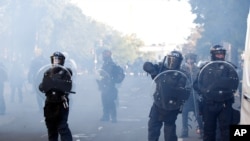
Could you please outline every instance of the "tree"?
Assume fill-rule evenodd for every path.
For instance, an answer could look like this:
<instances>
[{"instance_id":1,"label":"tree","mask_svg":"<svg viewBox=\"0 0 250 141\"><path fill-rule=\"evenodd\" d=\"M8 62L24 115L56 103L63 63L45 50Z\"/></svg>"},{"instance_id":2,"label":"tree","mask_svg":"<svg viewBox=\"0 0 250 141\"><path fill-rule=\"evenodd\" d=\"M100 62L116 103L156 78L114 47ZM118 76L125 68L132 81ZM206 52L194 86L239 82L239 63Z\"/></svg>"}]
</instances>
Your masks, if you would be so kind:
<instances>
[{"instance_id":1,"label":"tree","mask_svg":"<svg viewBox=\"0 0 250 141\"><path fill-rule=\"evenodd\" d=\"M195 23L199 24L203 27L204 31L202 33L202 37L197 43L197 51L202 55L206 55L211 45L226 42L231 43L233 52L237 52L236 53L244 48L245 41L246 27L247 16L249 11L250 1L242 0L211 0L207 1L201 0L189 0L192 7L192 12L196 14L197 18L195 19ZM233 58L234 62L238 58ZM237 56L237 54L231 56Z\"/></svg>"},{"instance_id":2,"label":"tree","mask_svg":"<svg viewBox=\"0 0 250 141\"><path fill-rule=\"evenodd\" d=\"M93 20L82 13L81 9L73 5L67 0L2 0L0 3L0 24L2 28L0 30L0 47L2 50L6 49L10 55L16 52L22 54L23 60L29 60L33 53L35 47L42 48L45 56L50 56L55 51L65 51L81 64L88 62L94 62L94 58L92 50L98 51L104 48L107 48L113 50L115 56L119 62L124 63L133 59L136 58L136 47L142 42L136 38L131 38L129 39L117 31L106 25ZM103 45L98 47L97 43L103 40Z\"/></svg>"}]
</instances>

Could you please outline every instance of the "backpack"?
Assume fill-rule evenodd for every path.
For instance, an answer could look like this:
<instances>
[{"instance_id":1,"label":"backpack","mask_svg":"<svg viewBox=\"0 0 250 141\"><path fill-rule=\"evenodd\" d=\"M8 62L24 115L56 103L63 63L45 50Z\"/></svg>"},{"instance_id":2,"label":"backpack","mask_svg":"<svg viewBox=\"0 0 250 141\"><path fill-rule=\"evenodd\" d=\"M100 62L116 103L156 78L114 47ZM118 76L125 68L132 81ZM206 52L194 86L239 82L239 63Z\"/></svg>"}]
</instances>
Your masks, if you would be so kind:
<instances>
[{"instance_id":1,"label":"backpack","mask_svg":"<svg viewBox=\"0 0 250 141\"><path fill-rule=\"evenodd\" d=\"M125 75L124 71L122 67L118 65L114 65L113 72L113 79L115 83L120 83L124 80L125 76Z\"/></svg>"}]
</instances>

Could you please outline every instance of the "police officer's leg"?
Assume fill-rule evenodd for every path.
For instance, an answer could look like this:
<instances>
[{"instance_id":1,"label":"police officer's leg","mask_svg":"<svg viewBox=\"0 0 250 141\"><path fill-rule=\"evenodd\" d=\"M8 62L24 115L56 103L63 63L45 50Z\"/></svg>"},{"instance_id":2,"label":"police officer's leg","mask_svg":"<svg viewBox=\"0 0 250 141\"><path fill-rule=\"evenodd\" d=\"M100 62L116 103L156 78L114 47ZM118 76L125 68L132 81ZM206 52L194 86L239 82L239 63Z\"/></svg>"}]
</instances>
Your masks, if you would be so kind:
<instances>
[{"instance_id":1,"label":"police officer's leg","mask_svg":"<svg viewBox=\"0 0 250 141\"><path fill-rule=\"evenodd\" d=\"M164 119L164 135L165 141L177 141L176 128L176 124L175 124L177 117L178 113L179 115L179 110L173 110L171 111L170 111L167 113L165 118Z\"/></svg>"},{"instance_id":2,"label":"police officer's leg","mask_svg":"<svg viewBox=\"0 0 250 141\"><path fill-rule=\"evenodd\" d=\"M104 117L108 116L107 117L108 121L110 118L111 117L112 122L116 122L116 109L115 100L111 97L109 96L104 99L106 99L105 110L106 108L105 115Z\"/></svg>"},{"instance_id":3,"label":"police officer's leg","mask_svg":"<svg viewBox=\"0 0 250 141\"><path fill-rule=\"evenodd\" d=\"M58 141L58 137L57 124L57 120L53 119L50 119L46 118L45 121L48 132L48 140L51 141Z\"/></svg>"},{"instance_id":4,"label":"police officer's leg","mask_svg":"<svg viewBox=\"0 0 250 141\"><path fill-rule=\"evenodd\" d=\"M115 122L113 123L117 122L117 113L116 109L115 100L112 100L110 104L110 114L112 122Z\"/></svg>"},{"instance_id":5,"label":"police officer's leg","mask_svg":"<svg viewBox=\"0 0 250 141\"><path fill-rule=\"evenodd\" d=\"M58 131L61 137L61 141L71 141L73 140L71 132L68 126L67 120L68 121L69 108L62 108L61 111L61 117L60 115L59 120Z\"/></svg>"},{"instance_id":6,"label":"police officer's leg","mask_svg":"<svg viewBox=\"0 0 250 141\"><path fill-rule=\"evenodd\" d=\"M159 118L160 114L159 116L160 113L156 110L158 109L153 105L151 108L151 110L149 116L150 118L148 122L148 141L158 141L159 139L161 127L162 127L163 121L160 121Z\"/></svg>"},{"instance_id":7,"label":"police officer's leg","mask_svg":"<svg viewBox=\"0 0 250 141\"><path fill-rule=\"evenodd\" d=\"M182 129L181 136L182 138L187 137L188 137L188 116L189 110L187 106L187 105L184 104L184 106L182 112Z\"/></svg>"},{"instance_id":8,"label":"police officer's leg","mask_svg":"<svg viewBox=\"0 0 250 141\"><path fill-rule=\"evenodd\" d=\"M200 138L203 138L203 131L204 133L203 129L203 125L202 116L198 114L196 116L197 124L198 122L197 133L201 134L200 135ZM199 132L198 133L198 131L199 131Z\"/></svg>"},{"instance_id":9,"label":"police officer's leg","mask_svg":"<svg viewBox=\"0 0 250 141\"><path fill-rule=\"evenodd\" d=\"M221 112L218 119L219 127L221 136L221 140L223 141L227 141L231 140L229 139L230 135L230 129L229 131L230 125L232 122L231 118L229 118L233 111L232 106L231 104L227 104L229 105L225 105L225 106Z\"/></svg>"},{"instance_id":10,"label":"police officer's leg","mask_svg":"<svg viewBox=\"0 0 250 141\"><path fill-rule=\"evenodd\" d=\"M54 113L58 113L59 112L55 112L54 107L54 105L49 104L46 102L44 109L45 124L46 124L47 129L48 133L48 137L49 141L58 141L58 114L54 114Z\"/></svg>"},{"instance_id":11,"label":"police officer's leg","mask_svg":"<svg viewBox=\"0 0 250 141\"><path fill-rule=\"evenodd\" d=\"M101 98L102 99L103 113L101 120L102 121L109 121L109 108L108 110L109 103L108 98L106 94L102 93Z\"/></svg>"},{"instance_id":12,"label":"police officer's leg","mask_svg":"<svg viewBox=\"0 0 250 141\"><path fill-rule=\"evenodd\" d=\"M204 130L203 141L215 141L215 137L216 135L215 130L216 132L217 116L217 112L216 112L210 109L214 108L211 106L215 106L213 104L204 102L203 111L203 116L204 126Z\"/></svg>"},{"instance_id":13,"label":"police officer's leg","mask_svg":"<svg viewBox=\"0 0 250 141\"><path fill-rule=\"evenodd\" d=\"M117 90L115 89L113 89L113 91L112 95L110 99L111 101L110 102L110 106L109 104L110 108L108 109L110 109L110 113L111 119L113 123L117 122L117 116L116 105L115 101L117 100Z\"/></svg>"},{"instance_id":14,"label":"police officer's leg","mask_svg":"<svg viewBox=\"0 0 250 141\"><path fill-rule=\"evenodd\" d=\"M203 113L199 110L202 110L199 108L201 103L198 102L200 101L196 101L195 105L194 106L195 110L194 111L195 117L196 115L196 119L198 126L196 131L198 131L196 132L200 134L200 138L204 137L203 136L203 123L202 119L203 121L202 116L201 114Z\"/></svg>"}]
</instances>

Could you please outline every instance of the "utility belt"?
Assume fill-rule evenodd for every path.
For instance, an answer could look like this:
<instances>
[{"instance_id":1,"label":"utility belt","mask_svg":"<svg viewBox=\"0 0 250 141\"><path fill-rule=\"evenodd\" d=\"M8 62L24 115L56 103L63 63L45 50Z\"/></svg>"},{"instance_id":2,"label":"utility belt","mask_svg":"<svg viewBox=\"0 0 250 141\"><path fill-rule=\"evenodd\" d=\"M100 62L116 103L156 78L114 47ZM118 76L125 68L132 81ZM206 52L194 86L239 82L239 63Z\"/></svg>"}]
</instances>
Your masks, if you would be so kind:
<instances>
[{"instance_id":1,"label":"utility belt","mask_svg":"<svg viewBox=\"0 0 250 141\"><path fill-rule=\"evenodd\" d=\"M174 110L181 109L182 106L184 102L183 101L175 100L169 100L165 101L161 100L156 100L155 99L154 104L161 108L165 110Z\"/></svg>"},{"instance_id":2,"label":"utility belt","mask_svg":"<svg viewBox=\"0 0 250 141\"><path fill-rule=\"evenodd\" d=\"M55 91L50 91L46 93L46 101L48 102L57 103L64 102L64 100L65 94L61 92Z\"/></svg>"},{"instance_id":3,"label":"utility belt","mask_svg":"<svg viewBox=\"0 0 250 141\"><path fill-rule=\"evenodd\" d=\"M210 92L203 93L202 96L205 100L206 98L206 101L212 101L220 103L221 102L227 101L234 98L234 95L232 91L208 91Z\"/></svg>"},{"instance_id":4,"label":"utility belt","mask_svg":"<svg viewBox=\"0 0 250 141\"><path fill-rule=\"evenodd\" d=\"M220 101L210 100L205 98L204 97L203 102L210 105L217 104L221 104L225 106L228 105L232 105L230 104L234 103L234 99L232 96L232 98L222 101Z\"/></svg>"}]
</instances>

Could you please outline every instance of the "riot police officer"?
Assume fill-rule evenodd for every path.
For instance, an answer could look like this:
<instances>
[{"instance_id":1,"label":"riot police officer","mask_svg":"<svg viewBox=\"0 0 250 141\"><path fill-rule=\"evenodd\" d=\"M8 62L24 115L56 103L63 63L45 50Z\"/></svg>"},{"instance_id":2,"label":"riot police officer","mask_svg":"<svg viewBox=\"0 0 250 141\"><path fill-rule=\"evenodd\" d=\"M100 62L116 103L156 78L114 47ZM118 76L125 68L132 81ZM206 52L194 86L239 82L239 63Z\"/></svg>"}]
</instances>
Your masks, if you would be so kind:
<instances>
[{"instance_id":1,"label":"riot police officer","mask_svg":"<svg viewBox=\"0 0 250 141\"><path fill-rule=\"evenodd\" d=\"M153 64L150 62L145 62L143 66L144 71L150 74L152 79L155 81L156 87L153 97L154 97L154 101L150 111L148 125L148 141L159 141L160 131L162 126L164 123L164 135L165 141L177 141L176 126L175 122L179 113L181 112L181 108L183 104L190 94L190 87L189 90L186 86L188 80L186 75L183 70L180 69L183 58L181 53L178 51L171 51L170 54L165 57L163 62L159 64ZM165 61L167 58L167 65L165 65Z\"/></svg>"},{"instance_id":2,"label":"riot police officer","mask_svg":"<svg viewBox=\"0 0 250 141\"><path fill-rule=\"evenodd\" d=\"M68 119L69 111L69 100L68 96L70 91L71 91L72 85L72 79L71 81L72 72L70 68L67 68L63 67L65 60L65 56L60 52L54 52L51 58L52 67L45 71L44 76L42 82L39 86L39 90L44 93L45 93L46 97L44 109L44 113L45 121L48 131L48 135L49 141L57 141L58 139L58 134L60 134L61 140L64 141L72 141L72 135L67 123Z\"/></svg>"},{"instance_id":3,"label":"riot police officer","mask_svg":"<svg viewBox=\"0 0 250 141\"><path fill-rule=\"evenodd\" d=\"M203 132L203 128L202 121L201 117L199 113L198 102L199 98L197 93L192 89L191 88L191 92L190 96L186 102L184 103L182 113L182 128L181 137L183 138L188 137L189 125L188 123L189 119L189 112L193 112L197 121L198 125L196 129L197 133L199 133L201 138ZM193 83L199 71L199 69L196 64L197 56L196 54L192 53L187 53L185 56L185 62L182 66L181 68L188 74L188 77L191 83Z\"/></svg>"},{"instance_id":4,"label":"riot police officer","mask_svg":"<svg viewBox=\"0 0 250 141\"><path fill-rule=\"evenodd\" d=\"M225 60L226 50L223 46L219 45L214 45L216 46L211 47L210 51L211 57L211 61L202 66L194 83L194 89L202 96L203 102L202 100L201 111L202 115L204 124L204 132L203 141L216 141L216 129L218 124L220 131L221 139L224 141L229 141L229 125L232 124L233 111L232 105L234 102L234 94L236 91L238 86L239 80L236 70L235 71L236 67L231 63Z\"/></svg>"},{"instance_id":5,"label":"riot police officer","mask_svg":"<svg viewBox=\"0 0 250 141\"><path fill-rule=\"evenodd\" d=\"M116 87L115 77L114 70L116 65L113 60L112 57L112 52L109 50L104 50L102 53L103 64L100 72L101 78L100 80L97 80L97 82L99 89L101 92L101 97L103 109L103 114L100 120L103 121L110 121L110 119L112 123L116 123L117 122L117 118L116 103L115 103L117 99L118 94L118 90Z\"/></svg>"}]
</instances>

